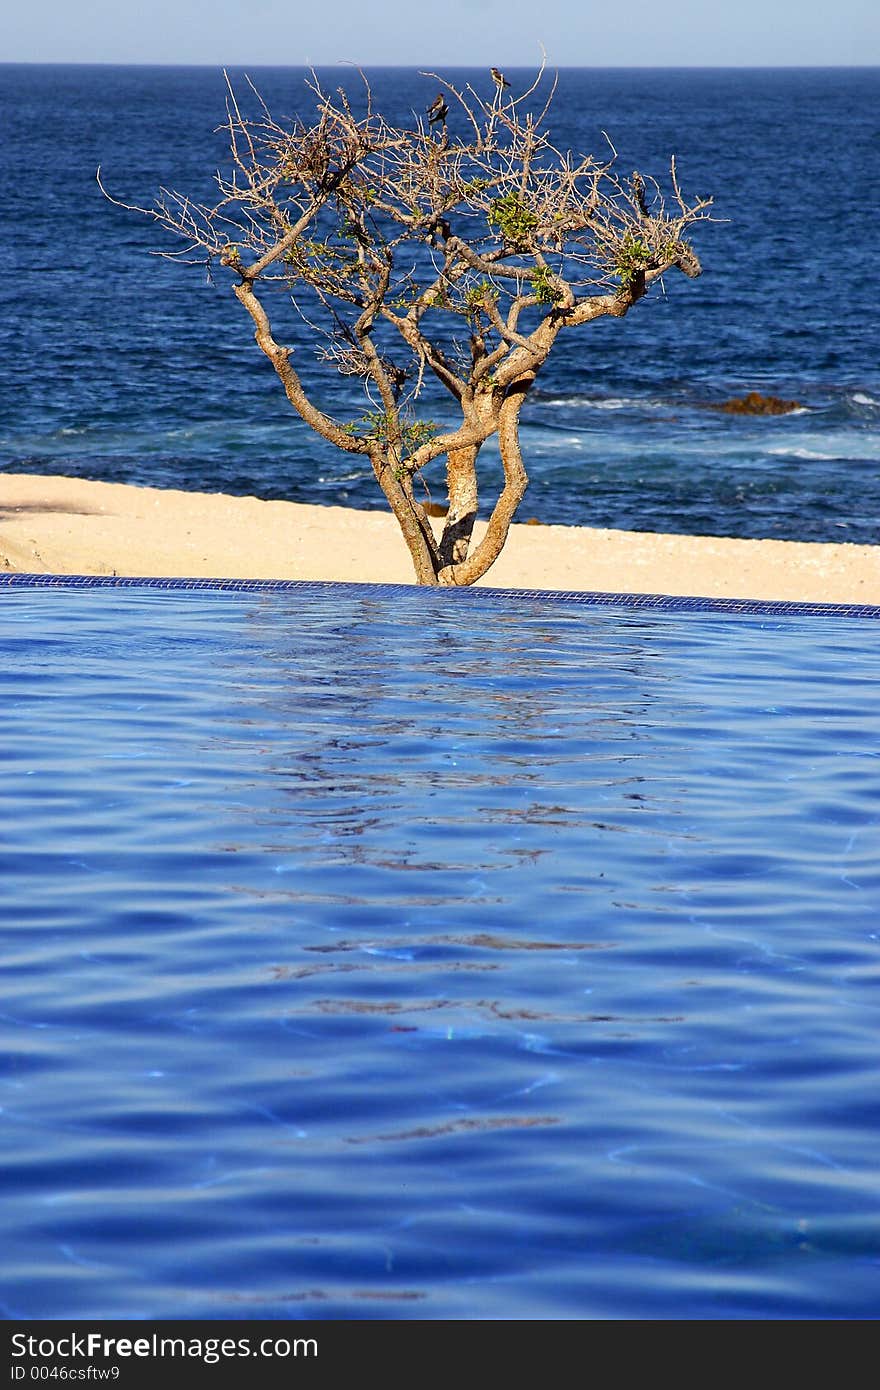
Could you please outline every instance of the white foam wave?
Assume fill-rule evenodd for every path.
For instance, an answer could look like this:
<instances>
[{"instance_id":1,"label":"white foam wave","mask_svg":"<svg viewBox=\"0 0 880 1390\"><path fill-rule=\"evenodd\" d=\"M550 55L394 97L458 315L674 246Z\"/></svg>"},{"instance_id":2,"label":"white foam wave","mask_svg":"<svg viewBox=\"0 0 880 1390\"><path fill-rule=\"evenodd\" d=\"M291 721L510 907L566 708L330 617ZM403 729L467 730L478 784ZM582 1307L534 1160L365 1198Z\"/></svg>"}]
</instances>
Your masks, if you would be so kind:
<instances>
[{"instance_id":1,"label":"white foam wave","mask_svg":"<svg viewBox=\"0 0 880 1390\"><path fill-rule=\"evenodd\" d=\"M809 449L802 447L789 447L782 446L768 449L767 453L774 456L787 457L811 461L834 461L845 462L845 459L841 459L839 454L832 454Z\"/></svg>"},{"instance_id":2,"label":"white foam wave","mask_svg":"<svg viewBox=\"0 0 880 1390\"><path fill-rule=\"evenodd\" d=\"M335 474L331 477L320 475L317 480L318 483L329 486L334 486L340 483L357 481L368 477L371 475L363 470L353 472L344 474Z\"/></svg>"},{"instance_id":3,"label":"white foam wave","mask_svg":"<svg viewBox=\"0 0 880 1390\"><path fill-rule=\"evenodd\" d=\"M555 409L573 407L599 410L614 411L626 409L656 409L665 407L669 402L645 398L605 397L600 398L576 395L566 397L546 398L535 402L543 407Z\"/></svg>"}]
</instances>

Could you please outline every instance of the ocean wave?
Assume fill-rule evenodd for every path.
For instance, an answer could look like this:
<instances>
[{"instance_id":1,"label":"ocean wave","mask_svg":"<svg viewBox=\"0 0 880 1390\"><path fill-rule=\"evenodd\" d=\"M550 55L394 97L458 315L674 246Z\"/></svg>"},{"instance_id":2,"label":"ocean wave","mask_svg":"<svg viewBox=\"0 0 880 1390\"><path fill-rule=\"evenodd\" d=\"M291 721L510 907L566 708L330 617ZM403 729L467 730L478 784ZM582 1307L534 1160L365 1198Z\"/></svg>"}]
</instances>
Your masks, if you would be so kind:
<instances>
[{"instance_id":1,"label":"ocean wave","mask_svg":"<svg viewBox=\"0 0 880 1390\"><path fill-rule=\"evenodd\" d=\"M332 487L342 483L349 482L358 481L371 477L369 471L363 470L346 473L335 474L331 476L323 475L318 476L317 481L319 485L328 486Z\"/></svg>"},{"instance_id":2,"label":"ocean wave","mask_svg":"<svg viewBox=\"0 0 880 1390\"><path fill-rule=\"evenodd\" d=\"M767 454L776 457L790 458L808 461L823 461L845 463L852 462L851 458L843 457L837 453L828 453L810 449L800 446L780 446L767 449Z\"/></svg>"},{"instance_id":3,"label":"ocean wave","mask_svg":"<svg viewBox=\"0 0 880 1390\"><path fill-rule=\"evenodd\" d=\"M601 397L574 394L566 396L551 397L547 396L534 396L535 404L553 409L574 407L607 411L615 411L629 409L643 410L668 408L673 402L663 399L636 397Z\"/></svg>"},{"instance_id":4,"label":"ocean wave","mask_svg":"<svg viewBox=\"0 0 880 1390\"><path fill-rule=\"evenodd\" d=\"M697 398L689 395L649 396L602 396L574 394L557 396L545 396L535 393L532 398L536 405L550 409L571 408L613 412L625 410L642 411L686 411L703 412L719 410L718 404L703 397ZM815 413L815 406L799 403L784 413L786 419ZM857 393L853 398L860 404L873 404L870 398ZM741 418L748 419L753 412L744 411Z\"/></svg>"}]
</instances>

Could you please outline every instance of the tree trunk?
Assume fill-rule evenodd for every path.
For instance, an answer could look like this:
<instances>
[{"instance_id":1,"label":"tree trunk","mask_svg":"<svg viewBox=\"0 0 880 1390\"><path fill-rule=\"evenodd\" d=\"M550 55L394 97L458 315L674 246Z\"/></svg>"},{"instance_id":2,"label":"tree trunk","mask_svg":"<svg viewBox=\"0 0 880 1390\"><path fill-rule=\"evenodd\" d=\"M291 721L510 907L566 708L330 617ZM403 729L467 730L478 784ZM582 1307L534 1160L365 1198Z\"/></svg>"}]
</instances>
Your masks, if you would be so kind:
<instances>
[{"instance_id":1,"label":"tree trunk","mask_svg":"<svg viewBox=\"0 0 880 1390\"><path fill-rule=\"evenodd\" d=\"M438 585L439 554L433 534L426 535L426 531L430 532L430 524L425 516L419 517L412 497L407 495L384 456L378 453L370 456L374 473L398 523L412 560L418 585L433 586Z\"/></svg>"},{"instance_id":2,"label":"tree trunk","mask_svg":"<svg viewBox=\"0 0 880 1390\"><path fill-rule=\"evenodd\" d=\"M523 463L518 434L519 411L535 379L535 370L522 375L509 389L500 409L498 438L505 482L489 521L486 534L474 552L462 562L446 565L438 575L439 584L447 586L470 585L485 574L497 558L505 544L511 523L528 485L528 477Z\"/></svg>"},{"instance_id":3,"label":"tree trunk","mask_svg":"<svg viewBox=\"0 0 880 1390\"><path fill-rule=\"evenodd\" d=\"M440 559L442 568L461 562L467 557L478 506L478 491L476 470L477 446L449 452L447 459L447 481L449 508L440 544Z\"/></svg>"}]
</instances>

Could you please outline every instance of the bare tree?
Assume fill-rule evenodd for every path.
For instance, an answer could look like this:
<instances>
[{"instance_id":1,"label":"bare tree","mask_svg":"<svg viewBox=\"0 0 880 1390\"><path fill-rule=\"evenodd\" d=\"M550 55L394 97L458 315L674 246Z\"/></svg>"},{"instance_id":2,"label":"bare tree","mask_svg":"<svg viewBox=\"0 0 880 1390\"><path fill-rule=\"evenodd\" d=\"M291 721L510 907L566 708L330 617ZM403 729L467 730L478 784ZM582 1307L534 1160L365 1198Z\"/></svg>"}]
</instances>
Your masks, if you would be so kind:
<instances>
[{"instance_id":1,"label":"bare tree","mask_svg":"<svg viewBox=\"0 0 880 1390\"><path fill-rule=\"evenodd\" d=\"M708 217L709 200L684 201L672 160L670 212L656 181L617 175L613 147L604 162L555 149L546 126L556 81L545 101L543 70L530 88L516 96L499 73L490 99L427 72L440 90L424 114L405 126L389 123L375 108L368 80L357 104L341 89L328 96L314 74L308 83L311 117L279 124L251 85L247 96L255 114L246 114L229 83L226 122L231 155L229 172L217 175L218 198L209 206L165 188L147 214L187 243L173 258L224 266L293 408L312 429L340 450L366 456L401 529L420 585L469 585L486 573L500 552L528 482L520 447L519 416L526 397L561 333L606 316L622 318L660 276L674 267L695 278L701 265L684 235L693 222ZM281 288L328 368L363 382L368 409L357 421L337 420L311 397L293 364L294 349L279 342L272 321ZM504 477L481 541L472 544L478 504L478 455L483 444L497 435ZM439 458L446 460L446 518L435 534L426 506L431 468ZM438 385L454 424L442 429L422 415L430 384Z\"/></svg>"}]
</instances>

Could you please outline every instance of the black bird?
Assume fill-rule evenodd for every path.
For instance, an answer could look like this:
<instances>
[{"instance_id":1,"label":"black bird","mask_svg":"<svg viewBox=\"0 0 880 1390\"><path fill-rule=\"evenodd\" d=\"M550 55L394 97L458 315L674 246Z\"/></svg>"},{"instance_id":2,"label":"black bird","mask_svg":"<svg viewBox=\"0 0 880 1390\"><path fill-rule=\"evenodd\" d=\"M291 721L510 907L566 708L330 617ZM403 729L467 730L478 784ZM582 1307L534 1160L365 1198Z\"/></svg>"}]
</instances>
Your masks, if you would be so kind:
<instances>
[{"instance_id":1,"label":"black bird","mask_svg":"<svg viewBox=\"0 0 880 1390\"><path fill-rule=\"evenodd\" d=\"M319 181L319 187L322 192L327 193L331 193L337 189L345 176L345 169L332 170L328 169L321 177Z\"/></svg>"},{"instance_id":2,"label":"black bird","mask_svg":"<svg viewBox=\"0 0 880 1390\"><path fill-rule=\"evenodd\" d=\"M430 230L429 243L432 246L437 246L450 238L451 234L451 226L447 219L438 216Z\"/></svg>"},{"instance_id":3,"label":"black bird","mask_svg":"<svg viewBox=\"0 0 880 1390\"><path fill-rule=\"evenodd\" d=\"M634 195L638 205L641 215L646 218L650 216L650 210L646 198L644 182L638 171L635 171L632 180L632 184Z\"/></svg>"},{"instance_id":4,"label":"black bird","mask_svg":"<svg viewBox=\"0 0 880 1390\"><path fill-rule=\"evenodd\" d=\"M502 72L497 67L491 67L490 71L493 81L500 90L511 85L504 76Z\"/></svg>"},{"instance_id":5,"label":"black bird","mask_svg":"<svg viewBox=\"0 0 880 1390\"><path fill-rule=\"evenodd\" d=\"M440 122L445 123L448 113L448 107L444 95L441 91L427 109L427 113L429 117L429 125Z\"/></svg>"}]
</instances>

